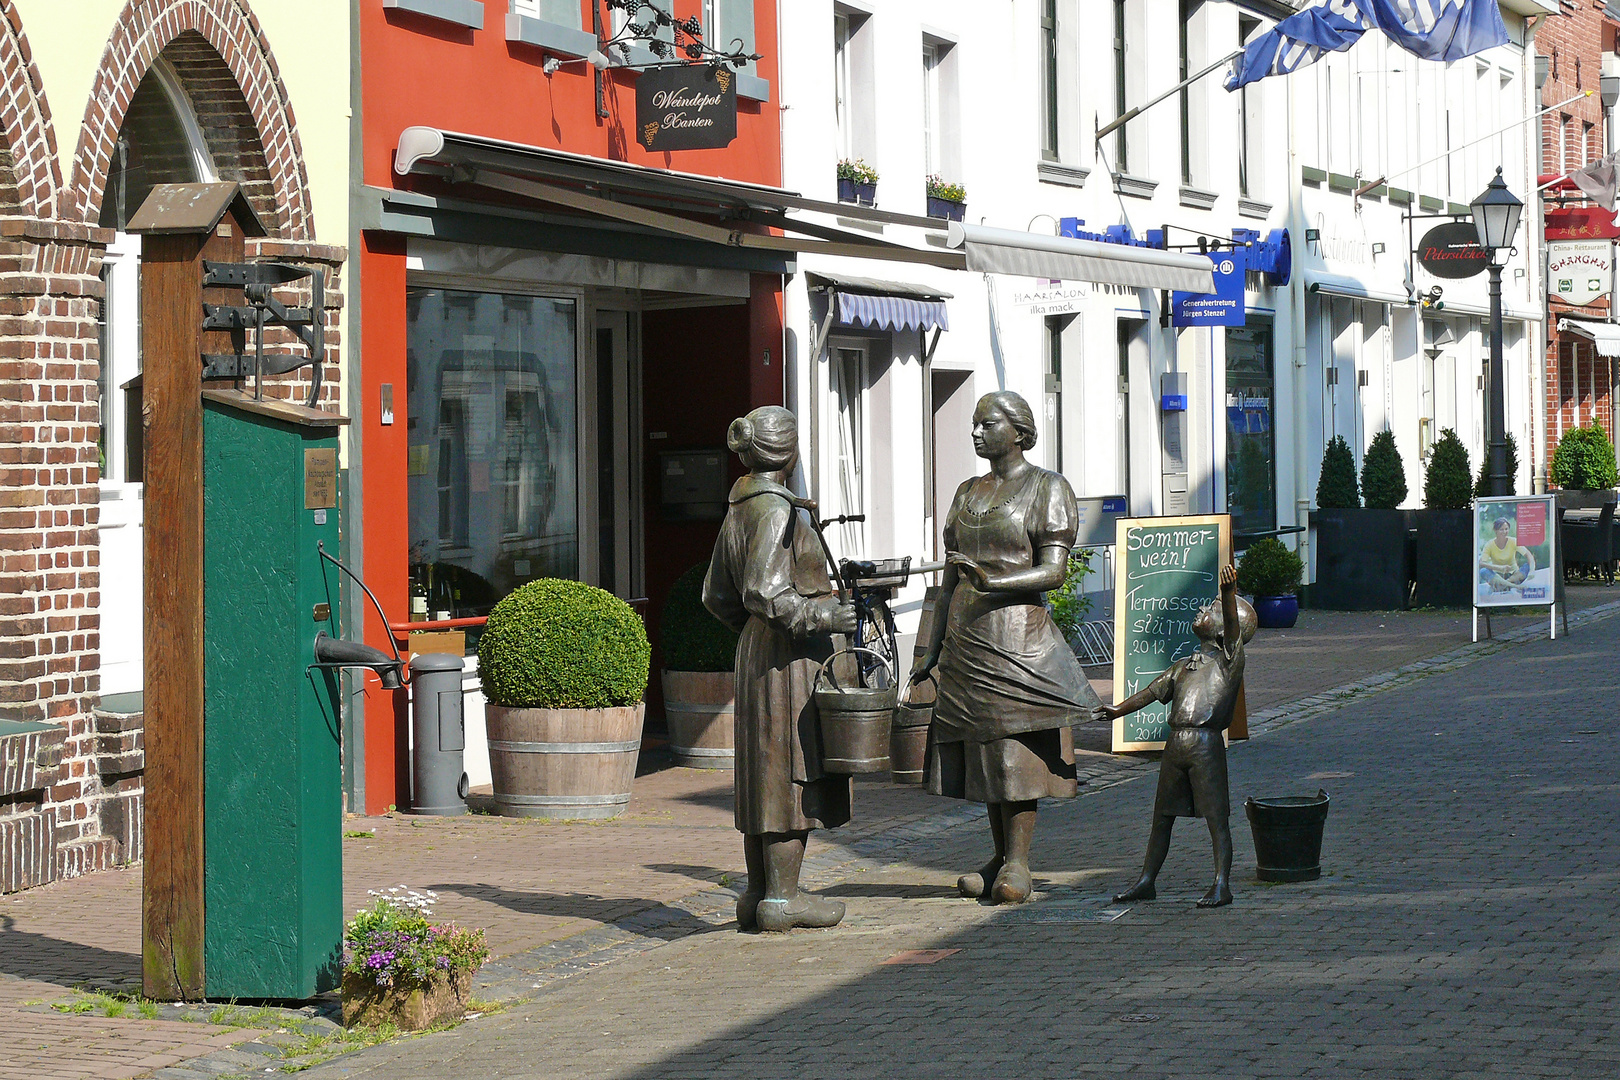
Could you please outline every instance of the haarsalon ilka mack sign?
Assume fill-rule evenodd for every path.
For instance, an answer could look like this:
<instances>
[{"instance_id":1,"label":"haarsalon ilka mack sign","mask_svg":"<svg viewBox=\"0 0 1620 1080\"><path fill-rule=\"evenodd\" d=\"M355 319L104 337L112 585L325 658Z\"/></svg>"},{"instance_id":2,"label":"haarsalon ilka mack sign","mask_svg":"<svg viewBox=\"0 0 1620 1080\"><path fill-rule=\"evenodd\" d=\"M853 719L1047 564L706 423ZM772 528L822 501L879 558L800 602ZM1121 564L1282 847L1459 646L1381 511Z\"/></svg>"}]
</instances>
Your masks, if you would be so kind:
<instances>
[{"instance_id":1,"label":"haarsalon ilka mack sign","mask_svg":"<svg viewBox=\"0 0 1620 1080\"><path fill-rule=\"evenodd\" d=\"M736 75L729 69L700 64L647 69L641 73L636 84L637 141L649 152L717 148L726 147L736 137Z\"/></svg>"}]
</instances>

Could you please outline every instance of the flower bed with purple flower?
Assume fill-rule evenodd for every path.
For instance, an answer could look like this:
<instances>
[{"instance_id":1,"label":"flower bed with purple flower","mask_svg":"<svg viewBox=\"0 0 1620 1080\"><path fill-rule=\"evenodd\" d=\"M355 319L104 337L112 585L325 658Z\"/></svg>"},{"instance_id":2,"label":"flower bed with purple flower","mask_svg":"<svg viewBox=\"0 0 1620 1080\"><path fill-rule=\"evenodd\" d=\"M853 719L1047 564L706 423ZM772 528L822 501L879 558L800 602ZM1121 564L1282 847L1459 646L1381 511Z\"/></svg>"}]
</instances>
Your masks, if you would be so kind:
<instances>
[{"instance_id":1,"label":"flower bed with purple flower","mask_svg":"<svg viewBox=\"0 0 1620 1080\"><path fill-rule=\"evenodd\" d=\"M384 988L408 989L425 986L438 977L453 976L477 970L489 956L483 930L466 930L452 923L432 925L429 921L437 894L396 887L368 893L376 898L371 906L359 910L346 928L344 938L344 972Z\"/></svg>"}]
</instances>

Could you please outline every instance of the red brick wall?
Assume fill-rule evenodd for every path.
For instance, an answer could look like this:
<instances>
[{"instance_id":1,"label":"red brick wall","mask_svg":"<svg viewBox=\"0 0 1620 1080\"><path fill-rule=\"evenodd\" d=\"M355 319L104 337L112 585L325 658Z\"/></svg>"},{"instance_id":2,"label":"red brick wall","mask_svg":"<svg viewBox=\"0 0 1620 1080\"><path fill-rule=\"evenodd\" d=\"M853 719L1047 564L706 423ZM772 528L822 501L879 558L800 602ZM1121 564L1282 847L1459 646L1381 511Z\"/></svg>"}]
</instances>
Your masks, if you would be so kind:
<instances>
[{"instance_id":1,"label":"red brick wall","mask_svg":"<svg viewBox=\"0 0 1620 1080\"><path fill-rule=\"evenodd\" d=\"M1610 390L1613 384L1613 361L1597 356L1590 342L1555 330L1560 316L1607 320L1611 303L1606 299L1577 309L1550 298L1547 351L1545 356L1546 410L1545 447L1540 459L1549 465L1561 430L1596 421L1615 437ZM1605 48L1614 48L1617 26L1603 17L1603 4L1581 1L1563 6L1562 15L1540 19L1536 33L1537 54L1548 57L1548 76L1541 92L1542 107L1553 106L1579 93L1598 90ZM1601 100L1596 93L1542 117L1541 173L1560 176L1606 154ZM1567 201L1563 205L1591 205L1582 201Z\"/></svg>"},{"instance_id":2,"label":"red brick wall","mask_svg":"<svg viewBox=\"0 0 1620 1080\"><path fill-rule=\"evenodd\" d=\"M247 0L129 0L111 29L77 139L70 178L61 176L45 87L33 62L17 0L0 0L0 307L0 717L53 722L64 730L59 763L37 790L0 801L0 846L15 873L0 875L0 892L140 857L143 736L138 718L98 712L101 616L99 565L99 328L102 257L113 233L97 227L112 149L135 89L160 54L172 64L198 114L198 122L221 177L240 182L270 235L248 245L248 258L287 261L324 270L328 328L322 404L339 405L344 248L317 243L296 125L275 60ZM272 397L306 397L308 368L266 390ZM291 332L273 329L265 337L270 352L294 349ZM307 306L308 287L278 291L288 306Z\"/></svg>"}]
</instances>

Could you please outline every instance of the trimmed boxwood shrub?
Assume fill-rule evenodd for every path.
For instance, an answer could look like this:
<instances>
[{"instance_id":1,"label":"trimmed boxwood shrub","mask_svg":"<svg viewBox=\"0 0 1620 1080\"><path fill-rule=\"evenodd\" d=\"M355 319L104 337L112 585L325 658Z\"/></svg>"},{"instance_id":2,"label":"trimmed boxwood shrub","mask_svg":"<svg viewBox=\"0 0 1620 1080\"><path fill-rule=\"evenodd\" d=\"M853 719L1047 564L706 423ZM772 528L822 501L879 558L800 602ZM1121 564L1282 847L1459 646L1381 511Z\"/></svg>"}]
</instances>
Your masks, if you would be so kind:
<instances>
[{"instance_id":1,"label":"trimmed boxwood shrub","mask_svg":"<svg viewBox=\"0 0 1620 1080\"><path fill-rule=\"evenodd\" d=\"M510 708L600 708L630 706L641 700L648 681L650 647L641 619L624 601L596 587L570 580L543 578L526 583L499 602L491 612L479 645L479 673L487 701Z\"/></svg>"},{"instance_id":2,"label":"trimmed boxwood shrub","mask_svg":"<svg viewBox=\"0 0 1620 1080\"><path fill-rule=\"evenodd\" d=\"M1508 434L1505 439L1507 455L1508 496L1516 495L1516 478L1519 465L1516 440L1512 434ZM1475 479L1474 496L1487 498L1490 494L1490 452L1488 444Z\"/></svg>"},{"instance_id":3,"label":"trimmed boxwood shrub","mask_svg":"<svg viewBox=\"0 0 1620 1080\"><path fill-rule=\"evenodd\" d=\"M1392 432L1387 429L1376 434L1364 456L1361 478L1361 488L1366 507L1370 509L1398 509L1405 500L1408 493L1403 462Z\"/></svg>"},{"instance_id":4,"label":"trimmed boxwood shrub","mask_svg":"<svg viewBox=\"0 0 1620 1080\"><path fill-rule=\"evenodd\" d=\"M1336 435L1326 446L1322 460L1316 498L1318 509L1360 508L1361 502L1352 452L1343 436Z\"/></svg>"},{"instance_id":5,"label":"trimmed boxwood shrub","mask_svg":"<svg viewBox=\"0 0 1620 1080\"><path fill-rule=\"evenodd\" d=\"M1237 585L1240 590L1256 597L1292 595L1297 592L1304 569L1300 556L1275 537L1267 537L1256 541L1249 546L1238 565Z\"/></svg>"},{"instance_id":6,"label":"trimmed boxwood shrub","mask_svg":"<svg viewBox=\"0 0 1620 1080\"><path fill-rule=\"evenodd\" d=\"M1561 488L1583 490L1601 490L1615 487L1617 482L1614 447L1603 429L1595 423L1590 426L1576 428L1566 431L1559 443L1553 458L1551 469L1553 479Z\"/></svg>"},{"instance_id":7,"label":"trimmed boxwood shrub","mask_svg":"<svg viewBox=\"0 0 1620 1080\"><path fill-rule=\"evenodd\" d=\"M1472 473L1467 451L1454 429L1445 428L1432 450L1425 474L1424 495L1425 505L1431 509L1467 509L1472 496Z\"/></svg>"},{"instance_id":8,"label":"trimmed boxwood shrub","mask_svg":"<svg viewBox=\"0 0 1620 1080\"><path fill-rule=\"evenodd\" d=\"M710 563L705 561L690 568L673 583L665 603L660 624L663 667L670 671L720 672L733 671L739 635L715 618L704 606L702 600L703 585Z\"/></svg>"}]
</instances>

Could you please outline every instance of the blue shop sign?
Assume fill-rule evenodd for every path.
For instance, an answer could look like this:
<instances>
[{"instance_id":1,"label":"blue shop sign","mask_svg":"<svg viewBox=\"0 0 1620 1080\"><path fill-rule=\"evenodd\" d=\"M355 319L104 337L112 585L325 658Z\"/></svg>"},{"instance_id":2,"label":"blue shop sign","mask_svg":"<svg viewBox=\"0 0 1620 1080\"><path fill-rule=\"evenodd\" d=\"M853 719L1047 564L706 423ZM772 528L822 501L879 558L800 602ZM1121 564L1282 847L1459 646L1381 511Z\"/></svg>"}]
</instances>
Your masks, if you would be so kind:
<instances>
[{"instance_id":1,"label":"blue shop sign","mask_svg":"<svg viewBox=\"0 0 1620 1080\"><path fill-rule=\"evenodd\" d=\"M1246 249L1240 247L1207 253L1213 265L1214 294L1172 292L1172 323L1176 326L1244 326L1246 321L1245 292Z\"/></svg>"}]
</instances>

